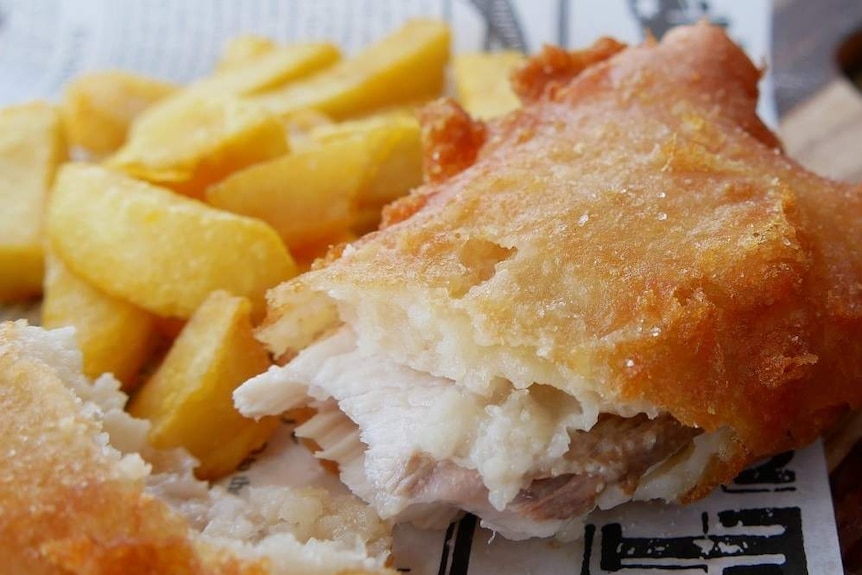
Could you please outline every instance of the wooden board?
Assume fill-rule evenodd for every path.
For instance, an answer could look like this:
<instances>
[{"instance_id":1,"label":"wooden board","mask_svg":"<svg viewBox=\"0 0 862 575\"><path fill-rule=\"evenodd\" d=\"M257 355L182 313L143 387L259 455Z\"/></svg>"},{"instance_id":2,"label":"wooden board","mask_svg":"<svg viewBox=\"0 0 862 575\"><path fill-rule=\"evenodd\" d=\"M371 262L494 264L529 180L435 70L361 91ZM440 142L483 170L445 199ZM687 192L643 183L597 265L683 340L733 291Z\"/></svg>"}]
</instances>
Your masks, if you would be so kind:
<instances>
[{"instance_id":1,"label":"wooden board","mask_svg":"<svg viewBox=\"0 0 862 575\"><path fill-rule=\"evenodd\" d=\"M777 104L782 115L780 133L788 154L813 171L838 180L862 182L862 93L858 87L862 75L862 0L774 0L773 70ZM838 532L846 574L862 574L862 439L862 412L846 418L825 440Z\"/></svg>"},{"instance_id":2,"label":"wooden board","mask_svg":"<svg viewBox=\"0 0 862 575\"><path fill-rule=\"evenodd\" d=\"M777 104L782 117L779 131L788 153L813 171L832 178L850 181L862 181L862 94L846 75L853 62L862 65L862 27L862 0L774 0L773 41L773 74Z\"/></svg>"}]
</instances>

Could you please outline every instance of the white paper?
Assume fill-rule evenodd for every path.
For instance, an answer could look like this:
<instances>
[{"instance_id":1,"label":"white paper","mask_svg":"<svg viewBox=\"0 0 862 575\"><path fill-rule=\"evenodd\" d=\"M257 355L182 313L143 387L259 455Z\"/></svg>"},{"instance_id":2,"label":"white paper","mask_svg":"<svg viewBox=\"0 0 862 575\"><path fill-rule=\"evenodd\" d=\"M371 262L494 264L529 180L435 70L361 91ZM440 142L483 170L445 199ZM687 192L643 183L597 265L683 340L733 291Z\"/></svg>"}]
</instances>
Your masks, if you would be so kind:
<instances>
[{"instance_id":1,"label":"white paper","mask_svg":"<svg viewBox=\"0 0 862 575\"><path fill-rule=\"evenodd\" d=\"M669 1L665 0L399 0L76 0L0 0L0 104L60 97L64 83L82 72L118 68L183 83L210 73L225 41L239 34L258 33L284 42L317 39L335 40L350 54L415 16L439 17L453 24L455 51L508 48L536 51L544 42L579 48L606 34L636 44L648 27L658 36L667 25L709 19L724 25L757 63L769 63L771 4L766 0ZM568 544L539 539L515 544L477 527L469 517L445 531L420 531L407 525L396 529L395 567L412 575L517 573L594 575L600 573L694 573L741 575L752 573L825 574L842 572L823 452L820 444L779 459L694 505L630 504L591 516L585 540ZM294 444L286 427L265 450L250 457L235 475L223 481L230 490L242 490L253 484L321 484L337 492L345 487L324 471L303 448ZM777 118L768 75L762 86L761 116L774 126Z\"/></svg>"}]
</instances>

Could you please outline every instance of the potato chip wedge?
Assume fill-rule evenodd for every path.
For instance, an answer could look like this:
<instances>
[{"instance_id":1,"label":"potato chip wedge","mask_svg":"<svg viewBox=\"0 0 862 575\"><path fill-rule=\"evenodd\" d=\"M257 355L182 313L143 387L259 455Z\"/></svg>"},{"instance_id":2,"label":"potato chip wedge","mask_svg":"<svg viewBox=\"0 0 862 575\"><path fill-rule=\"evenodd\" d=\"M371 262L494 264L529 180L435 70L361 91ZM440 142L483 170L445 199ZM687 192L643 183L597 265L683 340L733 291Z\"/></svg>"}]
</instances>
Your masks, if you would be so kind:
<instances>
[{"instance_id":1,"label":"potato chip wedge","mask_svg":"<svg viewBox=\"0 0 862 575\"><path fill-rule=\"evenodd\" d=\"M413 115L397 113L328 125L321 125L311 130L311 137L322 144L349 139L355 139L363 142L363 146L370 151L374 169L366 186L362 188L356 203L361 210L366 209L377 211L377 220L382 206L395 200L422 183L422 146L421 131L417 118ZM368 231L365 225L361 231Z\"/></svg>"},{"instance_id":2,"label":"potato chip wedge","mask_svg":"<svg viewBox=\"0 0 862 575\"><path fill-rule=\"evenodd\" d=\"M267 50L252 58L248 58L244 63L218 72L193 83L187 89L188 95L249 95L276 88L305 77L313 73L331 66L341 58L340 50L332 43L310 43L279 46Z\"/></svg>"},{"instance_id":3,"label":"potato chip wedge","mask_svg":"<svg viewBox=\"0 0 862 575\"><path fill-rule=\"evenodd\" d=\"M524 54L514 51L502 51L498 52L468 53L455 55L452 65L454 84L457 98L467 112L478 119L487 119L503 115L519 107L520 101L511 88L509 76L516 68L525 62Z\"/></svg>"},{"instance_id":4,"label":"potato chip wedge","mask_svg":"<svg viewBox=\"0 0 862 575\"><path fill-rule=\"evenodd\" d=\"M57 258L49 255L46 259L46 269L44 295L42 306L42 325L47 328L73 326L76 330L76 341L83 355L84 373L93 380L104 373L112 373L122 382L124 391L134 389L139 371L150 356L154 348L154 330L155 316L127 302L108 295L74 274Z\"/></svg>"},{"instance_id":5,"label":"potato chip wedge","mask_svg":"<svg viewBox=\"0 0 862 575\"><path fill-rule=\"evenodd\" d=\"M264 310L264 291L296 274L295 264L275 231L262 221L221 211L199 202L99 166L68 163L59 173L47 211L47 236L57 254L73 272L105 292L159 315L184 318L190 316L212 291L219 289L250 298L255 312Z\"/></svg>"},{"instance_id":6,"label":"potato chip wedge","mask_svg":"<svg viewBox=\"0 0 862 575\"><path fill-rule=\"evenodd\" d=\"M0 301L9 301L35 296L41 293L43 277L43 212L47 194L57 167L66 157L64 141L59 113L54 107L42 102L0 109Z\"/></svg>"},{"instance_id":7,"label":"potato chip wedge","mask_svg":"<svg viewBox=\"0 0 862 575\"><path fill-rule=\"evenodd\" d=\"M275 50L279 45L271 38L250 34L235 37L229 40L225 45L216 67L216 72L221 72L244 65L248 62L258 57Z\"/></svg>"},{"instance_id":8,"label":"potato chip wedge","mask_svg":"<svg viewBox=\"0 0 862 575\"><path fill-rule=\"evenodd\" d=\"M148 438L158 448L184 447L200 461L195 473L202 479L215 479L233 471L248 454L265 443L279 423L278 418L265 418L258 421L243 418L233 406L232 393L235 388L249 378L266 370L270 364L267 353L253 337L249 302L243 298L231 296L224 291L215 291L207 298L183 329L161 364L132 400L129 410L134 416L149 419L152 425Z\"/></svg>"},{"instance_id":9,"label":"potato chip wedge","mask_svg":"<svg viewBox=\"0 0 862 575\"><path fill-rule=\"evenodd\" d=\"M321 127L337 125L329 117L322 113L312 109L301 110L284 118L282 122L288 135L291 151L295 152L304 150L314 146L315 142L312 136L313 131Z\"/></svg>"},{"instance_id":10,"label":"potato chip wedge","mask_svg":"<svg viewBox=\"0 0 862 575\"><path fill-rule=\"evenodd\" d=\"M230 96L209 97L201 96L172 99L142 115L134 124L128 142L105 164L136 177L193 197L201 197L206 187L218 181L235 170L282 155L289 150L284 128L279 120L261 108Z\"/></svg>"},{"instance_id":11,"label":"potato chip wedge","mask_svg":"<svg viewBox=\"0 0 862 575\"><path fill-rule=\"evenodd\" d=\"M142 76L119 71L108 71L83 75L73 80L67 85L61 105L61 111L68 145L82 149L98 159L113 152L124 144L132 121L145 110L179 90L175 85Z\"/></svg>"},{"instance_id":12,"label":"potato chip wedge","mask_svg":"<svg viewBox=\"0 0 862 575\"><path fill-rule=\"evenodd\" d=\"M277 114L284 116L302 109L316 109L336 119L341 119L377 108L439 96L444 86L445 69L450 53L450 31L444 23L430 20L414 20L408 22L393 34L370 46L354 57L343 61L298 83L288 85L281 89L265 92L252 98Z\"/></svg>"},{"instance_id":13,"label":"potato chip wedge","mask_svg":"<svg viewBox=\"0 0 862 575\"><path fill-rule=\"evenodd\" d=\"M305 245L317 243L328 237L342 234L349 230L355 214L356 198L374 170L374 150L368 148L364 140L346 138L254 166L234 174L207 191L207 201L218 208L264 220L274 228L292 251Z\"/></svg>"}]
</instances>

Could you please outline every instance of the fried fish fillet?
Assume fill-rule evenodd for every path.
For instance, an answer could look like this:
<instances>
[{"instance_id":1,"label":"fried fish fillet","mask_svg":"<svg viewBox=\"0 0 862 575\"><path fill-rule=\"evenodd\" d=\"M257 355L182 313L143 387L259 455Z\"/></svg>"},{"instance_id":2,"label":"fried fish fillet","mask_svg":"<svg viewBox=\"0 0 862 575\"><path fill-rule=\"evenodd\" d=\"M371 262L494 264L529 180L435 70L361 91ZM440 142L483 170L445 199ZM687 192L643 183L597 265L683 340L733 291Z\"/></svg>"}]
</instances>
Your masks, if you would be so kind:
<instances>
[{"instance_id":1,"label":"fried fish fillet","mask_svg":"<svg viewBox=\"0 0 862 575\"><path fill-rule=\"evenodd\" d=\"M236 406L247 415L260 416L311 403L320 413L298 430L322 446L318 456L339 462L342 480L387 518L443 521L462 508L478 514L486 525L511 538L578 533L578 522L592 509L645 498L685 502L702 496L758 458L811 442L841 412L862 402L862 255L862 201L858 189L811 175L782 153L776 138L755 115L759 71L721 29L704 24L672 30L663 40L623 50L613 43L599 44L586 54L543 53L516 78L515 87L525 100L523 109L484 124L471 119L455 103L442 101L424 112L428 183L386 211L383 229L337 251L315 270L273 289L260 339L287 363L245 383L235 394Z\"/></svg>"},{"instance_id":2,"label":"fried fish fillet","mask_svg":"<svg viewBox=\"0 0 862 575\"><path fill-rule=\"evenodd\" d=\"M104 575L166 574L253 575L332 573L364 575L393 573L383 568L389 536L387 528L360 502L334 499L314 490L296 490L264 487L241 498L196 481L191 473L195 462L179 453L158 452L146 446L147 423L130 417L122 411L125 400L117 381L107 375L93 383L81 374L81 360L69 329L48 331L21 322L0 324L0 458L0 571L11 574Z\"/></svg>"}]
</instances>

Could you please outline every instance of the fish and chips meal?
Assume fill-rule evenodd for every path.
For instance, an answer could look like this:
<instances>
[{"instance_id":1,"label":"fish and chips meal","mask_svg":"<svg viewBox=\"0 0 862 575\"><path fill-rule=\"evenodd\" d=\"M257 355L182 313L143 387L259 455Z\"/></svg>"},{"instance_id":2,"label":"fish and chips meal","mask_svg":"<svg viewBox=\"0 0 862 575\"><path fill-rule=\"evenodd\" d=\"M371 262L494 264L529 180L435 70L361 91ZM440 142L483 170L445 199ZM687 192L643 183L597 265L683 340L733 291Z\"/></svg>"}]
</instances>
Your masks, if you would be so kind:
<instances>
[{"instance_id":1,"label":"fish and chips meal","mask_svg":"<svg viewBox=\"0 0 862 575\"><path fill-rule=\"evenodd\" d=\"M285 45L249 36L232 41L213 75L183 87L115 71L75 79L59 105L37 103L0 111L0 302L41 296L42 327L21 320L0 324L0 465L0 556L13 574L216 573L231 574L392 573L392 528L401 522L440 528L467 511L503 537L577 539L590 512L634 501L692 502L766 456L811 443L862 404L862 189L814 175L793 161L755 113L761 72L720 28L698 23L631 47L607 38L576 52L549 46L536 53L449 54L449 31L443 23L417 19L350 58L328 43ZM228 490L222 482L287 421L295 422L295 437L352 492L270 485Z\"/></svg>"}]
</instances>

